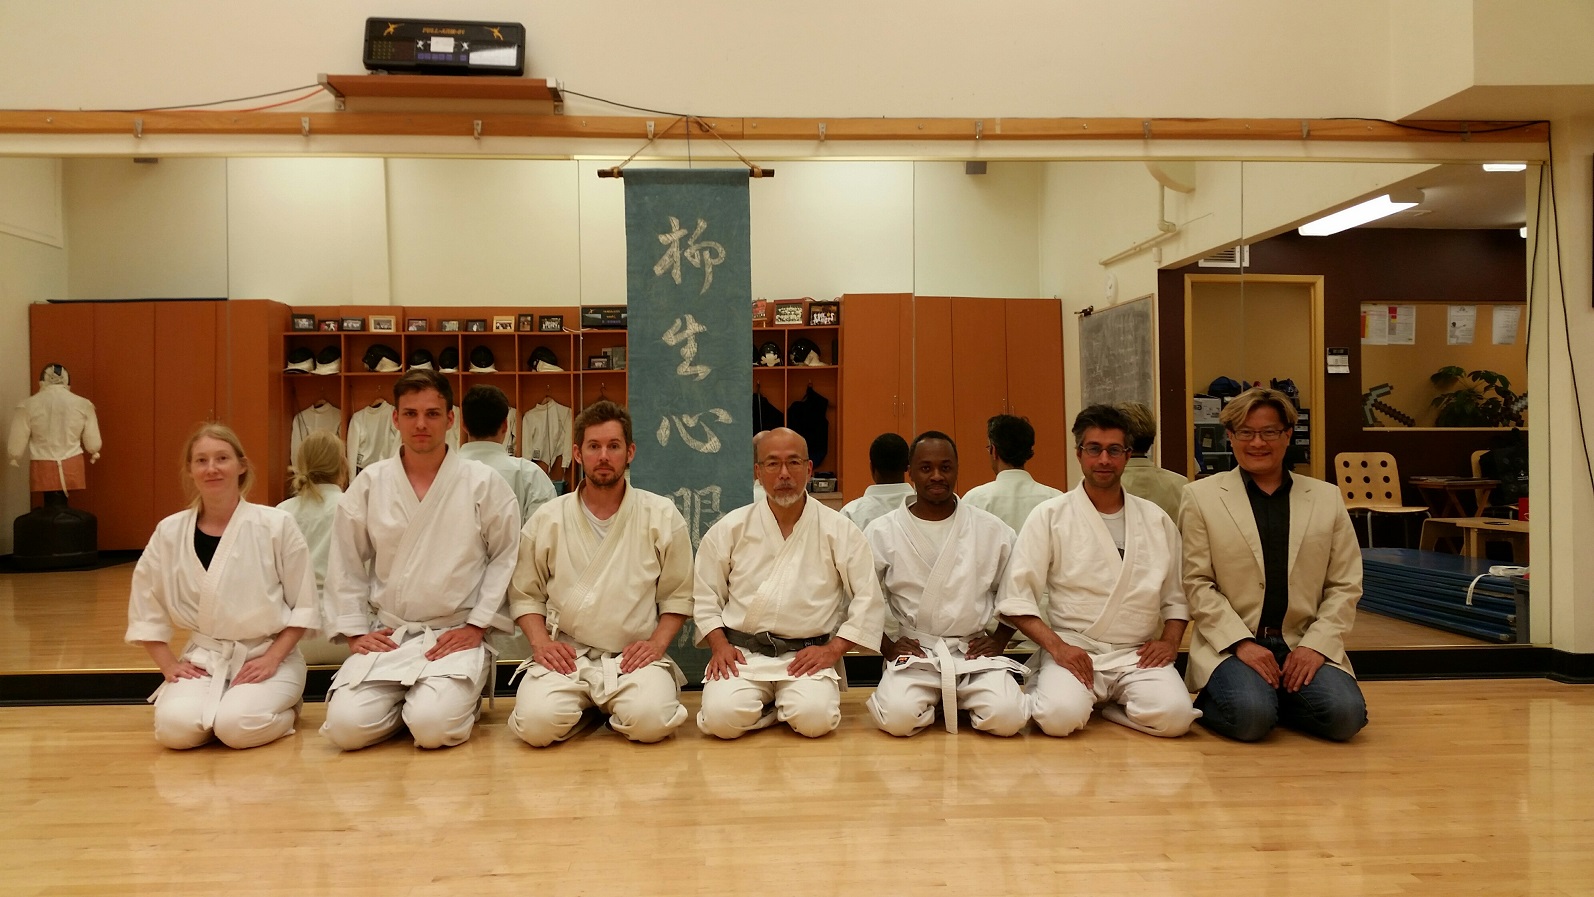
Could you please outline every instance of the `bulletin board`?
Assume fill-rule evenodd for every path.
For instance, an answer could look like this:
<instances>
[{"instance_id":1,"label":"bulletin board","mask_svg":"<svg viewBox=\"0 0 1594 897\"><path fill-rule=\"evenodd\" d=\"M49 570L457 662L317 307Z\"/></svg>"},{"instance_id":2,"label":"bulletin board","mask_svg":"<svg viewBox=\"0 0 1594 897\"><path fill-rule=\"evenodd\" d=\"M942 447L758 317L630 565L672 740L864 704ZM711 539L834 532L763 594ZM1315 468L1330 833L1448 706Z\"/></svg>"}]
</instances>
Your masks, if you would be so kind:
<instances>
[{"instance_id":1,"label":"bulletin board","mask_svg":"<svg viewBox=\"0 0 1594 897\"><path fill-rule=\"evenodd\" d=\"M1512 390L1519 394L1528 391L1526 342L1527 310L1523 303L1500 303L1498 307L1519 309L1515 340L1498 346L1494 342L1494 304L1477 304L1471 344L1451 345L1447 342L1451 303L1429 301L1398 304L1415 306L1415 343L1408 345L1361 345L1362 392L1380 383L1390 383L1395 391L1383 401L1414 418L1418 427L1433 427L1437 412L1430 403L1441 392L1430 383L1430 376L1444 366L1455 365L1469 371L1483 369L1499 372L1509 379Z\"/></svg>"}]
</instances>

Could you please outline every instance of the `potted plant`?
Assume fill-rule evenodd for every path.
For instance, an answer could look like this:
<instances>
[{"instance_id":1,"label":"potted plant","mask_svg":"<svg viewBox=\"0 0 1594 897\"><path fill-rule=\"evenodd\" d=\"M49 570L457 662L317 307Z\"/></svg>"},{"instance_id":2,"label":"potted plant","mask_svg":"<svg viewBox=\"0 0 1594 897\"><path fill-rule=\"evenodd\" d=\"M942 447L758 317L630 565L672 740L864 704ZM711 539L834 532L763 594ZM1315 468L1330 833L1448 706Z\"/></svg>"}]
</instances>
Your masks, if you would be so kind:
<instances>
[{"instance_id":1,"label":"potted plant","mask_svg":"<svg viewBox=\"0 0 1594 897\"><path fill-rule=\"evenodd\" d=\"M1525 396L1520 396L1511 390L1509 379L1502 374L1488 370L1465 371L1459 366L1450 365L1442 368L1430 377L1431 384L1443 391L1432 401L1431 406L1439 409L1435 424L1442 427L1491 427L1522 426L1524 422L1522 411L1526 405Z\"/></svg>"}]
</instances>

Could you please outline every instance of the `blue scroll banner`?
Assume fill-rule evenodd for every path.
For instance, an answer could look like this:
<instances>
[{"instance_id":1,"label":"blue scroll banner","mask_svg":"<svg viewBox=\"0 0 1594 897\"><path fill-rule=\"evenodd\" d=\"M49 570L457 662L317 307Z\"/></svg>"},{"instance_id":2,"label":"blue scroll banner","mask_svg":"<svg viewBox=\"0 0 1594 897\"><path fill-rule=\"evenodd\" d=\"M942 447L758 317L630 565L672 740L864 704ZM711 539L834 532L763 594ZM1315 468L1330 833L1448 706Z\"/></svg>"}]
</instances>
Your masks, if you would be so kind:
<instances>
[{"instance_id":1,"label":"blue scroll banner","mask_svg":"<svg viewBox=\"0 0 1594 897\"><path fill-rule=\"evenodd\" d=\"M728 511L751 502L753 459L751 443L752 343L748 177L745 169L630 169L625 170L628 321L628 393L637 451L631 475L633 485L672 498L686 521L695 552L703 534ZM710 653L690 647L696 630L689 622L670 651L691 681L700 681Z\"/></svg>"}]
</instances>

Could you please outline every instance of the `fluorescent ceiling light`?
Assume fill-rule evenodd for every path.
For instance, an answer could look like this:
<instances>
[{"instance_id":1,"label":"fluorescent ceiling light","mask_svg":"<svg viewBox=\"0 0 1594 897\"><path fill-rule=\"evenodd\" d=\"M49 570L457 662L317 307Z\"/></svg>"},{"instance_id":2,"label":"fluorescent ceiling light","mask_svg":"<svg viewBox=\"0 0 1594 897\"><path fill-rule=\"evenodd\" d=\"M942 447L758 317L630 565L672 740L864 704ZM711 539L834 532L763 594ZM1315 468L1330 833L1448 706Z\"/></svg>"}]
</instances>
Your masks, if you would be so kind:
<instances>
[{"instance_id":1,"label":"fluorescent ceiling light","mask_svg":"<svg viewBox=\"0 0 1594 897\"><path fill-rule=\"evenodd\" d=\"M1520 172L1525 171L1527 167L1526 163L1520 162L1507 162L1503 163L1485 163L1481 166L1485 172Z\"/></svg>"},{"instance_id":2,"label":"fluorescent ceiling light","mask_svg":"<svg viewBox=\"0 0 1594 897\"><path fill-rule=\"evenodd\" d=\"M1525 238L1527 237L1527 228L1528 227L1524 226L1519 229L1519 233L1520 237Z\"/></svg>"},{"instance_id":3,"label":"fluorescent ceiling light","mask_svg":"<svg viewBox=\"0 0 1594 897\"><path fill-rule=\"evenodd\" d=\"M1414 201L1394 202L1389 195L1384 195L1332 214L1302 226L1298 230L1302 236L1323 236L1330 235L1377 220L1418 205L1420 198L1420 193Z\"/></svg>"}]
</instances>

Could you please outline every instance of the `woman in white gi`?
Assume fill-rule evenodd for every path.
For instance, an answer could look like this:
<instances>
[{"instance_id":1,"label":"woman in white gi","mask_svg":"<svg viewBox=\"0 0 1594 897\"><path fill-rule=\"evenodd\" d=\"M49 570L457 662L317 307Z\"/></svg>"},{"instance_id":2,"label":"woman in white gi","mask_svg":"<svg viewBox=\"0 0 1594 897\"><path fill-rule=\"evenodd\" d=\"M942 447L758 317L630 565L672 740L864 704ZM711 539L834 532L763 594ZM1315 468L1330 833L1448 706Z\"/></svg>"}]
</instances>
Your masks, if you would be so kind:
<instances>
[{"instance_id":1,"label":"woman in white gi","mask_svg":"<svg viewBox=\"0 0 1594 897\"><path fill-rule=\"evenodd\" d=\"M305 632L320 625L315 579L306 543L289 513L245 501L254 473L235 432L222 424L206 424L184 446L184 477L195 497L190 507L159 522L134 572L126 640L144 646L166 680L154 694L156 741L177 750L205 744L213 735L232 748L263 746L292 732L305 682L305 665L296 645ZM191 632L180 657L170 647L174 624Z\"/></svg>"},{"instance_id":2,"label":"woman in white gi","mask_svg":"<svg viewBox=\"0 0 1594 897\"><path fill-rule=\"evenodd\" d=\"M334 517L348 482L348 465L345 445L333 431L312 431L301 440L293 455L293 477L289 486L294 495L276 506L292 515L307 543L318 590L324 586ZM308 664L341 663L349 656L345 645L333 643L324 633L307 637L298 645ZM323 597L322 612L323 621L331 618Z\"/></svg>"},{"instance_id":3,"label":"woman in white gi","mask_svg":"<svg viewBox=\"0 0 1594 897\"><path fill-rule=\"evenodd\" d=\"M294 494L276 507L292 515L309 548L318 589L324 583L334 515L348 481L344 445L335 432L322 430L310 433L300 442L293 455L294 473L290 486Z\"/></svg>"}]
</instances>

